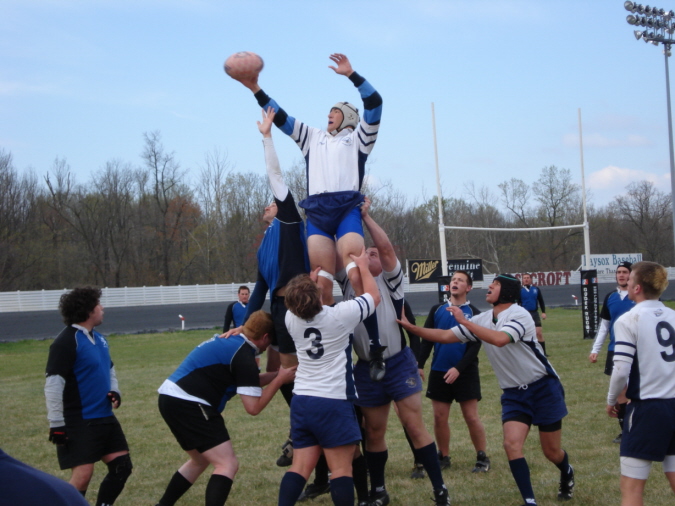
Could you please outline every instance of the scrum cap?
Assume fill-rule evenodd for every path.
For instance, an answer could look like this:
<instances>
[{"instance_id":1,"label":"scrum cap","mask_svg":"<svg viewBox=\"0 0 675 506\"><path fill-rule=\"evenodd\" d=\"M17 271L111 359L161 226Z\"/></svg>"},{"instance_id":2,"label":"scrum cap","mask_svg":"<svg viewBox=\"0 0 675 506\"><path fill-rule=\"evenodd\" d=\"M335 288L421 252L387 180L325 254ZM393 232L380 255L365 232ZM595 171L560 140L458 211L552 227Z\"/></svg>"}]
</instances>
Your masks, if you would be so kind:
<instances>
[{"instance_id":1,"label":"scrum cap","mask_svg":"<svg viewBox=\"0 0 675 506\"><path fill-rule=\"evenodd\" d=\"M337 109L341 111L343 115L343 120L341 124L336 128L336 131L339 132L343 129L349 127L356 129L359 122L358 108L347 102L338 102L330 109Z\"/></svg>"},{"instance_id":2,"label":"scrum cap","mask_svg":"<svg viewBox=\"0 0 675 506\"><path fill-rule=\"evenodd\" d=\"M620 262L617 266L617 269L621 267L623 267L629 270L630 273L632 270L632 263L627 261L622 261L624 262Z\"/></svg>"},{"instance_id":3,"label":"scrum cap","mask_svg":"<svg viewBox=\"0 0 675 506\"><path fill-rule=\"evenodd\" d=\"M521 282L511 274L500 274L493 279L501 284L499 299L495 305L506 303L520 303L521 287Z\"/></svg>"}]
</instances>

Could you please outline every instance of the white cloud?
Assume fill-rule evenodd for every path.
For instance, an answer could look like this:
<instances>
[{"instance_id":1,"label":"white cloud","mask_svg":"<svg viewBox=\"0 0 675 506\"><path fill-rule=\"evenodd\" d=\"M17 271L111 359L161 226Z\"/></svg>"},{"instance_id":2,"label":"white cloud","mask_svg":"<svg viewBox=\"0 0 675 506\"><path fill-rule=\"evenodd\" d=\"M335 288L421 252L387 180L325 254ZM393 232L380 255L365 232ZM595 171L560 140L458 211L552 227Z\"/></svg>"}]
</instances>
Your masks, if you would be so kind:
<instances>
[{"instance_id":1,"label":"white cloud","mask_svg":"<svg viewBox=\"0 0 675 506\"><path fill-rule=\"evenodd\" d=\"M600 190L617 190L620 194L629 183L645 180L652 182L659 187L662 185L669 186L670 182L670 174L658 174L646 172L641 170L627 169L614 166L608 166L598 171L591 173L588 179L589 183L589 188Z\"/></svg>"}]
</instances>

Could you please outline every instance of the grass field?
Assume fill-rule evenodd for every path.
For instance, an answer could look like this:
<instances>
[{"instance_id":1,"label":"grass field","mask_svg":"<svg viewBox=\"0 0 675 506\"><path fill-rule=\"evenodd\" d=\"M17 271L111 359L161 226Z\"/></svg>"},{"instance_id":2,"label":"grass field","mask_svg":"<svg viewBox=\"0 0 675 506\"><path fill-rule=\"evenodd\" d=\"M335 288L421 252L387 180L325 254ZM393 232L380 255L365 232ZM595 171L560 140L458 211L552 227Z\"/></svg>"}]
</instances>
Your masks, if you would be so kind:
<instances>
[{"instance_id":1,"label":"grass field","mask_svg":"<svg viewBox=\"0 0 675 506\"><path fill-rule=\"evenodd\" d=\"M192 348L213 334L213 330L155 334L110 336L109 340L123 395L123 403L117 414L131 447L134 471L116 505L155 505L171 476L184 461L185 456L158 413L156 389L173 371ZM575 497L571 505L602 506L620 503L618 445L611 442L618 432L617 421L608 419L604 410L608 379L602 372L603 364L589 364L587 358L592 343L581 338L581 313L577 310L555 309L549 311L543 328L551 361L561 377L566 390L569 413L563 423L563 444L576 471ZM66 479L70 473L58 470L54 447L47 440L48 428L43 390L45 365L50 341L26 341L15 343L0 343L0 447L9 454L35 467ZM454 505L520 505L522 501L512 478L501 444L499 389L493 372L481 350L482 398L480 413L488 434L488 451L493 467L488 474L475 475L470 472L475 454L458 406L451 409L451 447L452 469L444 472ZM288 410L281 395L277 395L268 408L255 418L247 415L236 396L223 412L241 465L227 504L238 505L275 505L283 470L274 464L288 432ZM411 506L431 504L431 488L428 480L410 480L412 457L393 409L388 431L389 457L387 468L387 485L393 504ZM527 441L526 456L531 467L533 486L540 505L556 504L559 471L544 458L539 448L537 432L535 428ZM655 464L646 490L645 505L672 505L675 500L663 475L660 464ZM178 504L187 506L203 504L207 476L202 476ZM99 482L108 470L99 462L87 496L93 505ZM431 402L424 400L427 429L432 430ZM322 496L309 504L331 505L329 496ZM599 361L604 363L604 352Z\"/></svg>"}]
</instances>

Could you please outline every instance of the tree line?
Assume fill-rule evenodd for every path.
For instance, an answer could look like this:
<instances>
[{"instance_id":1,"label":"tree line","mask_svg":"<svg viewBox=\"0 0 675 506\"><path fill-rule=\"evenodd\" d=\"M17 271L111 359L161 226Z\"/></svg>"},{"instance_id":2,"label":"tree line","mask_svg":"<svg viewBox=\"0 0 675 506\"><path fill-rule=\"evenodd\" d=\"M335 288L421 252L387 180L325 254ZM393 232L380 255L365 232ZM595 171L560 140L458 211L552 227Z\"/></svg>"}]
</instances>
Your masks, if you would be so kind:
<instances>
[{"instance_id":1,"label":"tree line","mask_svg":"<svg viewBox=\"0 0 675 506\"><path fill-rule=\"evenodd\" d=\"M163 146L159 132L144 133L140 165L112 158L84 182L76 181L66 159L57 159L43 177L30 170L21 174L14 166L11 152L0 149L0 291L56 289L88 284L111 287L254 282L257 270L256 253L266 227L261 218L263 208L273 199L264 174L234 171L223 152L208 152L191 179L174 154ZM568 169L550 166L542 168L538 180L530 186L516 177L502 182L493 189L466 184L459 196L442 199L444 225L501 228L524 228L583 224L582 193ZM671 266L674 252L670 195L644 180L629 184L625 193L604 206L587 205L592 253L642 253L644 258ZM584 249L582 228L523 233L451 230L445 232L448 258L481 258L487 273L578 269ZM366 182L364 192L373 198L372 215L388 233L401 259L439 259L438 198L411 199L388 183L373 187ZM298 163L284 171L286 181L298 201L305 197L304 167Z\"/></svg>"}]
</instances>

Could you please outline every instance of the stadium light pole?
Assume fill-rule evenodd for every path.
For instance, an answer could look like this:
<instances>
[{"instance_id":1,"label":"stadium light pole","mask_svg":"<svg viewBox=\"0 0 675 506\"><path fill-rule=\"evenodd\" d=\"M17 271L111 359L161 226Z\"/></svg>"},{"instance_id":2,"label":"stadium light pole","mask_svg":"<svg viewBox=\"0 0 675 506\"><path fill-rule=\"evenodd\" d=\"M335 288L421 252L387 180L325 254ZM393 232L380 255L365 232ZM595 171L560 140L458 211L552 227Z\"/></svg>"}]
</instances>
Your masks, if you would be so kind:
<instances>
[{"instance_id":1,"label":"stadium light pole","mask_svg":"<svg viewBox=\"0 0 675 506\"><path fill-rule=\"evenodd\" d=\"M664 47L667 106L668 122L668 132L670 156L671 198L673 221L673 240L675 246L675 160L673 140L668 58L671 54L671 47L675 42L673 35L675 31L675 11L666 11L661 8L646 6L627 0L624 4L625 9L632 13L626 17L627 23L633 26L645 27L645 31L639 30L634 31L635 39L658 46L660 42Z\"/></svg>"}]
</instances>

